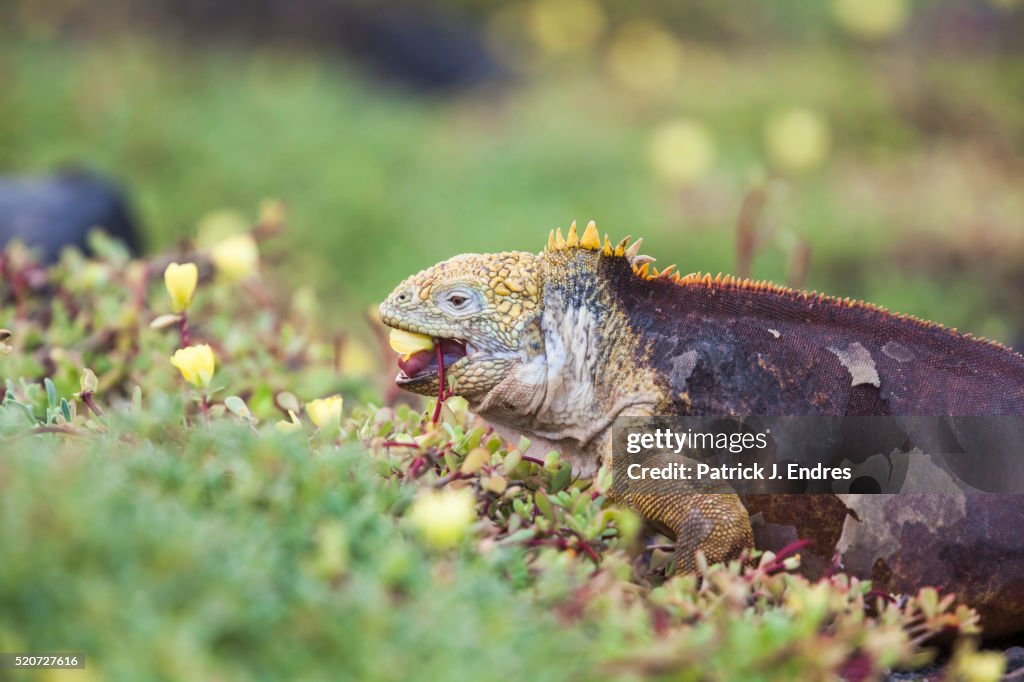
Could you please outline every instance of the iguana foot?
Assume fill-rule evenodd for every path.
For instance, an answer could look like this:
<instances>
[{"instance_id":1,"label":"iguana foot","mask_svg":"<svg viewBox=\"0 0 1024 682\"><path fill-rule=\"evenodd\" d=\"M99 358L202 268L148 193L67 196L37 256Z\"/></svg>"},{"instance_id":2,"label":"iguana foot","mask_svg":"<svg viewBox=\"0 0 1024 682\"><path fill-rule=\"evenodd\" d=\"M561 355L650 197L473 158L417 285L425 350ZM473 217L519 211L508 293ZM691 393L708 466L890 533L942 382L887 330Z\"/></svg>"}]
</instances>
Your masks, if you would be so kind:
<instances>
[{"instance_id":1,"label":"iguana foot","mask_svg":"<svg viewBox=\"0 0 1024 682\"><path fill-rule=\"evenodd\" d=\"M686 493L675 492L666 494L632 493L614 499L633 508L661 532L675 539L674 559L677 573L691 573L697 570L695 554L700 549L709 563L718 563L738 558L746 550L753 548L753 535L748 513L737 495L725 493Z\"/></svg>"}]
</instances>

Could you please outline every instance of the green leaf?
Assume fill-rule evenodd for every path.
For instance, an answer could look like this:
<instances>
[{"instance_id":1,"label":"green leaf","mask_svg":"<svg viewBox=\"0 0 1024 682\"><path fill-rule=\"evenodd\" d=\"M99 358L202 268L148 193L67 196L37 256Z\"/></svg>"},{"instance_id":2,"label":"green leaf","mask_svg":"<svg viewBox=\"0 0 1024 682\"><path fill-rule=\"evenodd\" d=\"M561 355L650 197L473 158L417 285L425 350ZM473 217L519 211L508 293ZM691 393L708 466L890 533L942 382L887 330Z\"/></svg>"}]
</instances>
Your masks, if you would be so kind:
<instances>
[{"instance_id":1,"label":"green leaf","mask_svg":"<svg viewBox=\"0 0 1024 682\"><path fill-rule=\"evenodd\" d=\"M237 396L230 396L224 399L224 406L234 414L243 418L247 418L251 416L251 414L244 400Z\"/></svg>"},{"instance_id":2,"label":"green leaf","mask_svg":"<svg viewBox=\"0 0 1024 682\"><path fill-rule=\"evenodd\" d=\"M563 465L554 475L549 486L549 490L553 493L557 492L565 488L569 484L571 477L571 467L567 465Z\"/></svg>"},{"instance_id":3,"label":"green leaf","mask_svg":"<svg viewBox=\"0 0 1024 682\"><path fill-rule=\"evenodd\" d=\"M496 435L492 435L485 444L485 448L492 454L496 453L500 448L502 444L502 439Z\"/></svg>"},{"instance_id":4,"label":"green leaf","mask_svg":"<svg viewBox=\"0 0 1024 682\"><path fill-rule=\"evenodd\" d=\"M87 244L92 252L99 258L110 262L116 265L120 265L125 263L129 260L130 255L122 242L112 237L105 231L99 228L92 228L87 235Z\"/></svg>"},{"instance_id":5,"label":"green leaf","mask_svg":"<svg viewBox=\"0 0 1024 682\"><path fill-rule=\"evenodd\" d=\"M491 454L487 449L478 447L472 450L465 458L460 469L461 473L465 475L469 475L475 473L489 461Z\"/></svg>"},{"instance_id":6,"label":"green leaf","mask_svg":"<svg viewBox=\"0 0 1024 682\"><path fill-rule=\"evenodd\" d=\"M576 514L587 508L591 501L589 494L579 494L570 506L571 513Z\"/></svg>"},{"instance_id":7,"label":"green leaf","mask_svg":"<svg viewBox=\"0 0 1024 682\"><path fill-rule=\"evenodd\" d=\"M12 398L5 402L5 406L11 406L17 411L22 412L33 426L36 425L37 421L32 412L31 408L17 400Z\"/></svg>"},{"instance_id":8,"label":"green leaf","mask_svg":"<svg viewBox=\"0 0 1024 682\"><path fill-rule=\"evenodd\" d=\"M501 544L514 544L532 539L535 535L534 529L530 528L523 528L509 535L498 543Z\"/></svg>"},{"instance_id":9,"label":"green leaf","mask_svg":"<svg viewBox=\"0 0 1024 682\"><path fill-rule=\"evenodd\" d=\"M449 470L454 471L459 468L459 463L457 454L452 450L450 449L444 452L444 459L445 463Z\"/></svg>"},{"instance_id":10,"label":"green leaf","mask_svg":"<svg viewBox=\"0 0 1024 682\"><path fill-rule=\"evenodd\" d=\"M68 402L65 398L61 398L60 403L60 408L66 422L70 424L73 420L71 408Z\"/></svg>"},{"instance_id":11,"label":"green leaf","mask_svg":"<svg viewBox=\"0 0 1024 682\"><path fill-rule=\"evenodd\" d=\"M298 399L293 393L287 391L283 391L277 394L276 399L277 403L284 412L292 411L298 414L301 410L301 406Z\"/></svg>"},{"instance_id":12,"label":"green leaf","mask_svg":"<svg viewBox=\"0 0 1024 682\"><path fill-rule=\"evenodd\" d=\"M522 452L518 449L510 450L503 460L503 466L505 471L511 473L518 465L522 460Z\"/></svg>"},{"instance_id":13,"label":"green leaf","mask_svg":"<svg viewBox=\"0 0 1024 682\"><path fill-rule=\"evenodd\" d=\"M52 380L48 376L43 380L47 395L49 407L56 408L58 404L56 388Z\"/></svg>"},{"instance_id":14,"label":"green leaf","mask_svg":"<svg viewBox=\"0 0 1024 682\"><path fill-rule=\"evenodd\" d=\"M8 378L5 382L5 388L4 401L5 405L8 401L15 399L14 391L15 387L14 383Z\"/></svg>"},{"instance_id":15,"label":"green leaf","mask_svg":"<svg viewBox=\"0 0 1024 682\"><path fill-rule=\"evenodd\" d=\"M538 509L544 516L553 521L556 521L553 507L551 502L547 495L542 491L538 490L535 495L534 500Z\"/></svg>"},{"instance_id":16,"label":"green leaf","mask_svg":"<svg viewBox=\"0 0 1024 682\"><path fill-rule=\"evenodd\" d=\"M460 446L468 451L478 447L484 433L484 428L478 426L471 430L466 436L466 437Z\"/></svg>"},{"instance_id":17,"label":"green leaf","mask_svg":"<svg viewBox=\"0 0 1024 682\"><path fill-rule=\"evenodd\" d=\"M556 471L561 459L561 454L555 450L551 450L544 456L544 468L549 471L552 472Z\"/></svg>"},{"instance_id":18,"label":"green leaf","mask_svg":"<svg viewBox=\"0 0 1024 682\"><path fill-rule=\"evenodd\" d=\"M84 368L80 377L80 389L82 393L95 393L98 389L98 380L94 372L89 368Z\"/></svg>"}]
</instances>

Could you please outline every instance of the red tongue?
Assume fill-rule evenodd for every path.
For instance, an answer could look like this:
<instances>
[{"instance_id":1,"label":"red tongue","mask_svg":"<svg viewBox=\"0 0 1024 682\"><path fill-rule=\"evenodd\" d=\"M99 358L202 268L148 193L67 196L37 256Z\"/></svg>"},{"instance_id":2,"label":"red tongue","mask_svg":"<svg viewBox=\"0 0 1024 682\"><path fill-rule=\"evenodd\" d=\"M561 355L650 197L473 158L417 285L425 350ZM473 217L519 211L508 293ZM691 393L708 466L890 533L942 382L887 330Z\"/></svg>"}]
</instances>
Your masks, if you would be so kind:
<instances>
[{"instance_id":1,"label":"red tongue","mask_svg":"<svg viewBox=\"0 0 1024 682\"><path fill-rule=\"evenodd\" d=\"M398 360L398 366L407 376L412 377L425 369L432 364L436 364L436 354L434 350L427 350L419 351L411 355L406 360L401 355Z\"/></svg>"},{"instance_id":2,"label":"red tongue","mask_svg":"<svg viewBox=\"0 0 1024 682\"><path fill-rule=\"evenodd\" d=\"M399 355L398 364L400 369L409 377L414 376L431 367L437 367L438 361L438 345L443 356L443 361L446 366L453 364L466 355L466 348L463 342L453 339L441 339L439 343L435 342L435 347L430 350L418 351L406 359Z\"/></svg>"}]
</instances>

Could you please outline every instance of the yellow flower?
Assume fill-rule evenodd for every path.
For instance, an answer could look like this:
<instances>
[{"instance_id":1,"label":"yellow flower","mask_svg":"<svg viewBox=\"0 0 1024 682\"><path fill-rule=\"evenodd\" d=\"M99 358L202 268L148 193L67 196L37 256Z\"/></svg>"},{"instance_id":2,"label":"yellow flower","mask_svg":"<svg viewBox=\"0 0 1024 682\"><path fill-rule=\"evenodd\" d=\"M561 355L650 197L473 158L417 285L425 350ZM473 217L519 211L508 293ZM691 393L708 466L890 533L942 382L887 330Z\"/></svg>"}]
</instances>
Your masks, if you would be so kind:
<instances>
[{"instance_id":1,"label":"yellow flower","mask_svg":"<svg viewBox=\"0 0 1024 682\"><path fill-rule=\"evenodd\" d=\"M414 353L425 350L432 350L434 347L434 342L431 337L421 334L404 331L405 330L392 329L389 336L389 342L393 350L400 354L406 359Z\"/></svg>"},{"instance_id":2,"label":"yellow flower","mask_svg":"<svg viewBox=\"0 0 1024 682\"><path fill-rule=\"evenodd\" d=\"M378 369L377 358L371 349L357 339L351 338L345 340L341 353L340 362L340 370L343 375L354 377L366 377L371 375Z\"/></svg>"},{"instance_id":3,"label":"yellow flower","mask_svg":"<svg viewBox=\"0 0 1024 682\"><path fill-rule=\"evenodd\" d=\"M301 430L302 424L294 411L289 410L290 421L280 420L274 425L276 429L281 432L291 432Z\"/></svg>"},{"instance_id":4,"label":"yellow flower","mask_svg":"<svg viewBox=\"0 0 1024 682\"><path fill-rule=\"evenodd\" d=\"M770 120L765 128L765 143L769 157L776 166L788 171L806 171L820 165L827 155L831 145L831 135L827 120L815 111L799 108L781 113Z\"/></svg>"},{"instance_id":5,"label":"yellow flower","mask_svg":"<svg viewBox=\"0 0 1024 682\"><path fill-rule=\"evenodd\" d=\"M463 537L476 518L476 503L474 495L467 489L454 490L445 489L440 491L424 490L415 500L408 514L409 520L428 544L437 549L445 549L456 545Z\"/></svg>"},{"instance_id":6,"label":"yellow flower","mask_svg":"<svg viewBox=\"0 0 1024 682\"><path fill-rule=\"evenodd\" d=\"M584 52L594 45L604 31L607 20L602 6L593 0L535 0L529 7L527 21L528 33L533 42L546 54L552 55Z\"/></svg>"},{"instance_id":7,"label":"yellow flower","mask_svg":"<svg viewBox=\"0 0 1024 682\"><path fill-rule=\"evenodd\" d=\"M837 22L850 33L863 38L872 39L880 39L891 35L902 29L906 25L910 12L909 0L833 0L832 9Z\"/></svg>"},{"instance_id":8,"label":"yellow flower","mask_svg":"<svg viewBox=\"0 0 1024 682\"><path fill-rule=\"evenodd\" d=\"M1002 654L992 651L977 651L973 644L969 643L959 646L949 666L950 679L961 680L965 682L996 682L1009 677L1003 677L1006 667L1006 660Z\"/></svg>"},{"instance_id":9,"label":"yellow flower","mask_svg":"<svg viewBox=\"0 0 1024 682\"><path fill-rule=\"evenodd\" d=\"M198 274L197 266L193 263L180 264L173 262L166 267L164 274L165 285L171 302L172 310L176 313L181 313L189 308L197 284Z\"/></svg>"},{"instance_id":10,"label":"yellow flower","mask_svg":"<svg viewBox=\"0 0 1024 682\"><path fill-rule=\"evenodd\" d=\"M262 200L259 207L259 216L258 221L260 225L279 225L284 222L287 214L286 207L283 201L272 199Z\"/></svg>"},{"instance_id":11,"label":"yellow flower","mask_svg":"<svg viewBox=\"0 0 1024 682\"><path fill-rule=\"evenodd\" d=\"M80 389L81 393L95 393L98 389L98 379L95 373L89 368L84 368L80 378Z\"/></svg>"},{"instance_id":12,"label":"yellow flower","mask_svg":"<svg viewBox=\"0 0 1024 682\"><path fill-rule=\"evenodd\" d=\"M215 362L213 351L209 345L202 344L187 347L177 350L171 360L171 364L178 368L185 380L200 388L204 388L208 386L214 374Z\"/></svg>"},{"instance_id":13,"label":"yellow flower","mask_svg":"<svg viewBox=\"0 0 1024 682\"><path fill-rule=\"evenodd\" d=\"M259 254L257 244L251 233L245 232L230 236L218 242L209 248L209 254L217 269L218 274L223 276L230 281L238 281L246 278L256 273L259 265Z\"/></svg>"},{"instance_id":14,"label":"yellow flower","mask_svg":"<svg viewBox=\"0 0 1024 682\"><path fill-rule=\"evenodd\" d=\"M670 185L684 186L702 178L711 170L715 160L716 153L714 140L705 126L695 120L679 119L662 124L654 133L648 146L648 159L656 175Z\"/></svg>"},{"instance_id":15,"label":"yellow flower","mask_svg":"<svg viewBox=\"0 0 1024 682\"><path fill-rule=\"evenodd\" d=\"M607 51L607 68L610 76L616 81L634 89L651 93L670 92L677 83L681 71L682 49L673 35L650 22L642 20L635 20L626 23L617 30Z\"/></svg>"},{"instance_id":16,"label":"yellow flower","mask_svg":"<svg viewBox=\"0 0 1024 682\"><path fill-rule=\"evenodd\" d=\"M335 395L327 398L314 400L306 404L306 411L313 423L322 430L326 430L339 427L340 423L343 404L343 398L339 395Z\"/></svg>"}]
</instances>

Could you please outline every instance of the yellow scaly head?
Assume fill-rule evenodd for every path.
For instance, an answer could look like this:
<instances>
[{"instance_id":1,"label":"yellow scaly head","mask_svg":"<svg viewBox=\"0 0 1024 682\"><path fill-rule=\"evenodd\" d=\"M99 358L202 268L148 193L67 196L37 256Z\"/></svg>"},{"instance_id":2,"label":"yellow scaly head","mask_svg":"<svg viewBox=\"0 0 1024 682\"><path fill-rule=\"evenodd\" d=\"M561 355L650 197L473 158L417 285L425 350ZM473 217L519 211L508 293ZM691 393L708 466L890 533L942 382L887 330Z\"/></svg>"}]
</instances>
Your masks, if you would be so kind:
<instances>
[{"instance_id":1,"label":"yellow scaly head","mask_svg":"<svg viewBox=\"0 0 1024 682\"><path fill-rule=\"evenodd\" d=\"M639 254L640 239L627 249L628 238L613 246L607 236L601 238L593 221L579 235L575 221L564 238L560 230L552 231L545 251L539 254L516 252L458 255L402 281L380 306L381 321L392 329L391 344L400 356L397 382L402 388L429 396L438 393L438 344L443 358L446 379L454 393L469 397L490 391L517 366L521 366L544 352L540 320L542 309L544 284L579 276L580 263L607 258L626 258L637 276L648 280L660 274L650 266L653 259ZM660 276L679 278L667 268Z\"/></svg>"},{"instance_id":2,"label":"yellow scaly head","mask_svg":"<svg viewBox=\"0 0 1024 682\"><path fill-rule=\"evenodd\" d=\"M537 256L522 251L496 254L468 254L457 256L425 270L403 281L379 307L382 323L393 328L391 345L400 355L397 383L408 390L427 395L436 393L438 373L436 344L440 345L445 365L446 380L460 395L488 389L523 353L524 331L537 317L540 307L540 291L536 268Z\"/></svg>"}]
</instances>

